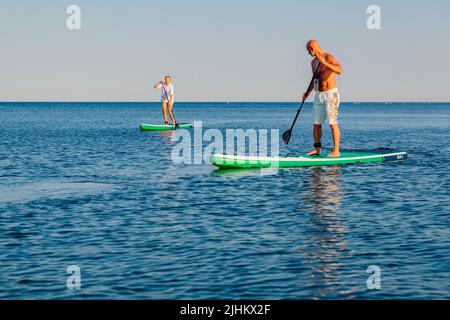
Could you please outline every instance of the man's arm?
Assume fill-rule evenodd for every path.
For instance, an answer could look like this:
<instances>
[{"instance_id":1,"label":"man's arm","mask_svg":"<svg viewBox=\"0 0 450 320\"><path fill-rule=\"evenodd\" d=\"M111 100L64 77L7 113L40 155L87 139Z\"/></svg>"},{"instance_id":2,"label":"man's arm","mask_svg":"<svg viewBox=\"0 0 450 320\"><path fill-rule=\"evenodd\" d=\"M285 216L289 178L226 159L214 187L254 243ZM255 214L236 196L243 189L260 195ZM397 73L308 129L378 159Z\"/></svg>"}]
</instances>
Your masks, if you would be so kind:
<instances>
[{"instance_id":1,"label":"man's arm","mask_svg":"<svg viewBox=\"0 0 450 320\"><path fill-rule=\"evenodd\" d=\"M335 57L329 54L327 54L325 58L322 56L317 55L317 59L325 66L331 70L335 73L339 75L341 75L343 71L342 68L342 67L337 61Z\"/></svg>"},{"instance_id":2,"label":"man's arm","mask_svg":"<svg viewBox=\"0 0 450 320\"><path fill-rule=\"evenodd\" d=\"M304 94L303 96L303 100L306 100L309 96L314 88L314 80L310 85L307 90ZM315 59L313 60L312 60L311 64L313 75L314 76L317 69L317 63L319 63L319 61Z\"/></svg>"}]
</instances>

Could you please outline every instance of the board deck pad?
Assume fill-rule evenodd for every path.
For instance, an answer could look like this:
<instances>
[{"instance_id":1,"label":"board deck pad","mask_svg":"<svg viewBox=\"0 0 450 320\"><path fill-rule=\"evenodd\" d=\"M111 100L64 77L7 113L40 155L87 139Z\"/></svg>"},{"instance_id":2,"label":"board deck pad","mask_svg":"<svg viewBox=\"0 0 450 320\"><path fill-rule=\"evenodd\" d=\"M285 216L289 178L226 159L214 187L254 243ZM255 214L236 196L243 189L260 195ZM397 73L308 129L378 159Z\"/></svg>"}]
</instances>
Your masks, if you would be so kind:
<instances>
[{"instance_id":1,"label":"board deck pad","mask_svg":"<svg viewBox=\"0 0 450 320\"><path fill-rule=\"evenodd\" d=\"M175 130L175 126L174 125L156 124L142 124L138 127L143 131L158 131ZM181 129L188 129L193 127L193 124L191 123L180 123L179 125Z\"/></svg>"},{"instance_id":2,"label":"board deck pad","mask_svg":"<svg viewBox=\"0 0 450 320\"><path fill-rule=\"evenodd\" d=\"M211 158L211 163L220 168L288 168L297 167L320 166L340 165L347 164L367 163L393 161L403 160L407 158L407 154L404 152L391 152L387 153L367 152L342 152L340 157L327 157L327 152L319 156L295 155L290 155L275 157L241 156L234 155L214 154Z\"/></svg>"}]
</instances>

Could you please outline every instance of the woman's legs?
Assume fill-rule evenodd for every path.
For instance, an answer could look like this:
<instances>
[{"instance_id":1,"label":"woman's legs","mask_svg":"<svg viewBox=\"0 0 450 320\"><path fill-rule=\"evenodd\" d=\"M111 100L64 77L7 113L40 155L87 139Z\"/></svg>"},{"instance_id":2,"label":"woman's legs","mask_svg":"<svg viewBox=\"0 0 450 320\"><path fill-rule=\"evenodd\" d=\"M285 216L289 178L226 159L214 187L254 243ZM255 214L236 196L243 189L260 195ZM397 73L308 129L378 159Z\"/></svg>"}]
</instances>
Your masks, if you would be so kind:
<instances>
[{"instance_id":1,"label":"woman's legs","mask_svg":"<svg viewBox=\"0 0 450 320\"><path fill-rule=\"evenodd\" d=\"M167 104L166 102L162 102L162 109L164 121L167 125L168 122L167 111Z\"/></svg>"},{"instance_id":2,"label":"woman's legs","mask_svg":"<svg viewBox=\"0 0 450 320\"><path fill-rule=\"evenodd\" d=\"M175 118L173 114L173 104L169 104L169 114L173 125L175 125Z\"/></svg>"}]
</instances>

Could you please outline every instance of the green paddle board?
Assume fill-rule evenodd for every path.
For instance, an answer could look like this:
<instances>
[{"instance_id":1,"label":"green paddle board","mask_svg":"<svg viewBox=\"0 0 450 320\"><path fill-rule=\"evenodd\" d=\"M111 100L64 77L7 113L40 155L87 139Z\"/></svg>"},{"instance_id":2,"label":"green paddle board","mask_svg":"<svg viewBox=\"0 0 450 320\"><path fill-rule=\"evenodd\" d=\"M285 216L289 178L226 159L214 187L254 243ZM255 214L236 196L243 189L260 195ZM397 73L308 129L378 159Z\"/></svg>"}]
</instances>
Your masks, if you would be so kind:
<instances>
[{"instance_id":1,"label":"green paddle board","mask_svg":"<svg viewBox=\"0 0 450 320\"><path fill-rule=\"evenodd\" d=\"M175 130L175 126L174 125L156 124L141 124L140 126L140 130L145 131L158 131ZM193 124L189 123L180 123L179 125L180 129L188 129L193 127Z\"/></svg>"},{"instance_id":2,"label":"green paddle board","mask_svg":"<svg viewBox=\"0 0 450 320\"><path fill-rule=\"evenodd\" d=\"M320 156L294 155L281 156L277 157L242 156L232 155L214 154L211 158L211 163L216 166L222 168L290 168L297 167L320 166L341 165L345 164L366 163L404 160L408 155L404 152L387 152L383 153L371 152L341 152L341 156L331 158L324 154Z\"/></svg>"}]
</instances>

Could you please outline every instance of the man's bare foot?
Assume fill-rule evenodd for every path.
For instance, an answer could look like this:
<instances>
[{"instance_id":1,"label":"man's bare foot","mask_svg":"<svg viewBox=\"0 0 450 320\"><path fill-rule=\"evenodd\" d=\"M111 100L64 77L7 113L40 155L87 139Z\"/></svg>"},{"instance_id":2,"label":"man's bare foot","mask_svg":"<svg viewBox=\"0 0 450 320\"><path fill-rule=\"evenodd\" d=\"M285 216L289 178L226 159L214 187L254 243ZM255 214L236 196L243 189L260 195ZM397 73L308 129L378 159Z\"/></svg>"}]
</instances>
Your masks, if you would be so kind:
<instances>
[{"instance_id":1,"label":"man's bare foot","mask_svg":"<svg viewBox=\"0 0 450 320\"><path fill-rule=\"evenodd\" d=\"M320 149L319 151L316 149L315 149L310 152L306 154L309 156L311 156L315 155L320 156Z\"/></svg>"},{"instance_id":2,"label":"man's bare foot","mask_svg":"<svg viewBox=\"0 0 450 320\"><path fill-rule=\"evenodd\" d=\"M332 153L328 154L328 157L340 157L340 152L338 151L333 151Z\"/></svg>"}]
</instances>

